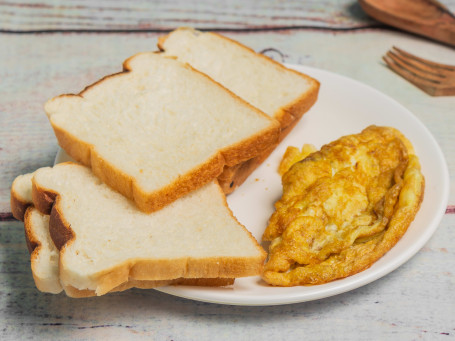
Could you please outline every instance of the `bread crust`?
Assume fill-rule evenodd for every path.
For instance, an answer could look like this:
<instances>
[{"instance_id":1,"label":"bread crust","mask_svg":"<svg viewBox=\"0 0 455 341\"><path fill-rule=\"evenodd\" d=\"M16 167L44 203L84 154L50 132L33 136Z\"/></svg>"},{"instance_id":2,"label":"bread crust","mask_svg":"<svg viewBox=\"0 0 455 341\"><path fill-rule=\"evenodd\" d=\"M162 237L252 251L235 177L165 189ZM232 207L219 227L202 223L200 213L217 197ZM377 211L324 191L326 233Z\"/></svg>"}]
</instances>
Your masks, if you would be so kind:
<instances>
[{"instance_id":1,"label":"bread crust","mask_svg":"<svg viewBox=\"0 0 455 341\"><path fill-rule=\"evenodd\" d=\"M32 205L31 200L26 193L21 193L21 185L22 181L31 181L32 173L26 173L28 174L21 175L15 178L12 184L10 191L10 205L13 216L16 220L24 221L24 218L27 208Z\"/></svg>"},{"instance_id":2,"label":"bread crust","mask_svg":"<svg viewBox=\"0 0 455 341\"><path fill-rule=\"evenodd\" d=\"M235 280L234 278L197 278L193 279L183 278L172 280L147 280L143 281L139 280L130 280L112 289L109 293L125 291L132 288L143 289L152 289L170 285L196 286L220 287L233 285ZM80 290L72 286L64 286L65 293L70 297L75 298L83 298L97 296L95 291L86 289L84 290Z\"/></svg>"},{"instance_id":3,"label":"bread crust","mask_svg":"<svg viewBox=\"0 0 455 341\"><path fill-rule=\"evenodd\" d=\"M252 49L234 40L214 32L206 32L203 34L210 34L236 45L271 63L281 69L292 72L300 77L307 79L313 85L310 90L303 94L292 102L276 111L273 116L280 124L280 135L277 143L271 145L259 155L255 157L232 166L225 166L222 173L218 177L218 181L225 194L231 193L246 180L251 173L259 166L263 163L276 147L290 132L294 128L301 118L314 104L317 100L319 92L320 85L319 81L297 71L286 67L263 54L257 53ZM159 37L157 45L160 51L165 51L164 44L171 33L167 35ZM189 30L194 31L193 29L183 27L176 30Z\"/></svg>"},{"instance_id":4,"label":"bread crust","mask_svg":"<svg viewBox=\"0 0 455 341\"><path fill-rule=\"evenodd\" d=\"M226 194L231 193L247 179L252 172L264 162L277 146L292 130L297 124L305 113L316 103L319 93L320 83L316 80L295 70L286 68L281 64L266 56L258 53L236 41L215 33L210 33L227 40L252 52L257 54L261 58L265 59L277 66L292 72L314 83L314 85L309 91L302 95L293 102L275 112L273 117L279 121L281 126L280 135L277 143L269 148L258 156L233 167L225 167L224 171L218 178L221 187Z\"/></svg>"},{"instance_id":5,"label":"bread crust","mask_svg":"<svg viewBox=\"0 0 455 341\"><path fill-rule=\"evenodd\" d=\"M136 180L102 157L96 150L95 146L80 139L59 126L49 117L50 121L59 144L72 158L81 163L92 168L93 173L108 185L136 203L141 210L148 213L158 210L195 189L200 188L221 174L225 166L233 166L260 154L279 139L280 129L279 123L252 106L206 75L186 64L181 64L187 68L209 80L216 86L220 87L236 100L248 106L259 115L269 120L271 125L261 131L237 143L220 150L205 162L194 168L160 189L152 192L146 192L138 184ZM138 54L127 59L123 65L125 71L107 76L88 86L78 95L67 94L58 96L57 98L72 96L83 97L85 92L92 87L113 77L120 77L132 70L131 62Z\"/></svg>"},{"instance_id":6,"label":"bread crust","mask_svg":"<svg viewBox=\"0 0 455 341\"><path fill-rule=\"evenodd\" d=\"M317 88L311 90L307 95L303 96L297 101L290 105L288 109L281 109L288 111L294 115L301 112L300 116L296 116L293 121L289 122L287 126L281 128L281 130L278 143L271 146L258 156L237 165L230 167L225 167L222 174L218 177L218 181L225 194L230 194L247 179L252 172L262 164L275 149L278 144L286 137L299 122L305 112L309 110L317 100L319 88L319 84Z\"/></svg>"},{"instance_id":7,"label":"bread crust","mask_svg":"<svg viewBox=\"0 0 455 341\"><path fill-rule=\"evenodd\" d=\"M26 242L28 250L32 257L33 257L33 253L37 247L41 246L41 244L39 240L34 233L29 223L29 219L28 218L31 213L26 211L24 215L24 229ZM36 251L39 252L39 250Z\"/></svg>"},{"instance_id":8,"label":"bread crust","mask_svg":"<svg viewBox=\"0 0 455 341\"><path fill-rule=\"evenodd\" d=\"M279 143L290 133L300 120L304 113L310 109L316 101L318 96L319 86L318 84L318 88L313 90L307 94L303 96L298 100L284 109L280 110L289 114L279 114L281 118L288 117L286 118L295 117L292 121L287 120L282 122L287 124L286 126L282 126L278 142L270 147L258 156L254 158L250 159L232 167L225 167L222 174L217 178L225 194L228 194L232 192L245 181L252 172L263 163L274 150Z\"/></svg>"},{"instance_id":9,"label":"bread crust","mask_svg":"<svg viewBox=\"0 0 455 341\"><path fill-rule=\"evenodd\" d=\"M275 149L278 144L288 135L297 124L300 120L301 117L299 117L286 127L287 128L282 129L278 143L271 146L265 151L258 156L236 165L231 167L225 167L222 174L217 178L220 185L222 189L225 194L230 194L248 178L254 171L257 168L264 162Z\"/></svg>"},{"instance_id":10,"label":"bread crust","mask_svg":"<svg viewBox=\"0 0 455 341\"><path fill-rule=\"evenodd\" d=\"M29 206L26 211L24 218L24 229L26 242L30 255L30 260L32 273L36 287L43 292L47 292L57 294L61 292L62 288L58 280L54 278L42 278L37 275L37 264L41 250L43 246L40 240L35 233L35 232L31 217L34 209L35 210L37 209L32 206Z\"/></svg>"},{"instance_id":11,"label":"bread crust","mask_svg":"<svg viewBox=\"0 0 455 341\"><path fill-rule=\"evenodd\" d=\"M307 112L316 101L318 95L320 84L318 81L304 74L292 69L288 69L283 65L265 55L256 52L252 49L234 40L214 32L210 32L207 34L211 34L228 41L253 53L264 60L270 62L279 68L288 71L290 71L298 76L306 79L310 82L314 84L310 91L302 95L294 101L276 111L273 116L276 119L280 122L281 130L283 130L297 120L299 120L305 112Z\"/></svg>"},{"instance_id":12,"label":"bread crust","mask_svg":"<svg viewBox=\"0 0 455 341\"><path fill-rule=\"evenodd\" d=\"M20 197L14 188L14 183L11 189L10 200L10 205L12 213L14 218L21 221L24 221L24 217L27 209L31 204Z\"/></svg>"},{"instance_id":13,"label":"bread crust","mask_svg":"<svg viewBox=\"0 0 455 341\"><path fill-rule=\"evenodd\" d=\"M81 290L90 289L98 295L103 295L122 285L127 285L131 281L173 281L185 278L186 283L204 283L205 279L210 283L218 283L222 285L231 279L236 277L253 276L261 273L266 256L266 252L259 246L251 233L242 226L258 250L258 256L250 257L210 257L197 259L189 257L174 259L151 259L133 258L120 263L113 267L101 271L90 278L90 283L95 283L94 287L82 288L74 287L74 289ZM59 266L60 272L60 279L66 290L72 281L72 277L65 263L65 251L77 237L76 233L71 229L71 222L67 221L61 205L61 194L43 187L36 182L34 177L32 191L34 203L37 207L41 207L43 213L50 212L49 229L52 240L60 252ZM79 295L70 289L70 295ZM223 196L224 205L228 207L225 197ZM90 292L79 294L83 297ZM231 211L229 210L231 217L235 219Z\"/></svg>"},{"instance_id":14,"label":"bread crust","mask_svg":"<svg viewBox=\"0 0 455 341\"><path fill-rule=\"evenodd\" d=\"M41 213L49 215L50 214L57 196L57 193L46 189L40 188L32 179L32 194L33 206L37 208Z\"/></svg>"}]
</instances>

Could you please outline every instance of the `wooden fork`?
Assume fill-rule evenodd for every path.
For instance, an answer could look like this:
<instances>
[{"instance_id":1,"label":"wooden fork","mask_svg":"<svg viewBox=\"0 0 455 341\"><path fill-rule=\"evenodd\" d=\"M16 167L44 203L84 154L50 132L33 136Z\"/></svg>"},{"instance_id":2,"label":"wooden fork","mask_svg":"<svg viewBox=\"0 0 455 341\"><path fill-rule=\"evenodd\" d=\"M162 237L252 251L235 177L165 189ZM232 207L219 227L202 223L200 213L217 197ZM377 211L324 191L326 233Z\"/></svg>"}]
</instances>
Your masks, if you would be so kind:
<instances>
[{"instance_id":1,"label":"wooden fork","mask_svg":"<svg viewBox=\"0 0 455 341\"><path fill-rule=\"evenodd\" d=\"M446 65L433 62L416 56L402 50L394 46L383 58L387 65L398 74L432 96L448 96L455 95L455 66Z\"/></svg>"}]
</instances>

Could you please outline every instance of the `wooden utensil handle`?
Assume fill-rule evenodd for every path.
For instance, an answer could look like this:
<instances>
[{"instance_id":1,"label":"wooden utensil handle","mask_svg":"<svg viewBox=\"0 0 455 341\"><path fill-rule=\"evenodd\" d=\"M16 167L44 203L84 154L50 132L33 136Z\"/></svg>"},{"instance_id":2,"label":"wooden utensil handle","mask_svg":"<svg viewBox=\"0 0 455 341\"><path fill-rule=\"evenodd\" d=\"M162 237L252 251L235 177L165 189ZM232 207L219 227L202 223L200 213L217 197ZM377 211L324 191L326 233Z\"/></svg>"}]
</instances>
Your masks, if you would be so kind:
<instances>
[{"instance_id":1,"label":"wooden utensil handle","mask_svg":"<svg viewBox=\"0 0 455 341\"><path fill-rule=\"evenodd\" d=\"M447 8L432 0L359 0L359 3L367 14L379 21L406 31L421 35L440 42L453 46L455 46L455 17Z\"/></svg>"}]
</instances>

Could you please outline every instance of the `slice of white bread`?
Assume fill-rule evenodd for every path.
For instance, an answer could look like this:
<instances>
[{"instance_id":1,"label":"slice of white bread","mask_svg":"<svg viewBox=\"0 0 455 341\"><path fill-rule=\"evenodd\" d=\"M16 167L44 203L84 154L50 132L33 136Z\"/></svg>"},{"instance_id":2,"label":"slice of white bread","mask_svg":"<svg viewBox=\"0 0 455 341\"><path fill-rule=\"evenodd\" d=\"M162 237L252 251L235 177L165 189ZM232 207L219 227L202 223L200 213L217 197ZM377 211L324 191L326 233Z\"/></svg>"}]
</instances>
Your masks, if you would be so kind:
<instances>
[{"instance_id":1,"label":"slice of white bread","mask_svg":"<svg viewBox=\"0 0 455 341\"><path fill-rule=\"evenodd\" d=\"M62 287L59 275L59 252L51 238L49 231L49 215L41 213L33 206L32 199L32 180L34 173L28 173L17 177L13 182L11 189L11 206L14 217L19 220L24 221L25 234L27 246L31 256L30 258L32 273L36 286L40 291L48 293L58 294L64 289L68 296L77 298L95 296L95 290L79 290L71 286ZM155 281L153 280L138 280L130 279L126 282L114 288L109 292L121 291L133 288L149 289L167 285L221 286L226 286L234 284L234 278L178 278L180 279Z\"/></svg>"},{"instance_id":2,"label":"slice of white bread","mask_svg":"<svg viewBox=\"0 0 455 341\"><path fill-rule=\"evenodd\" d=\"M52 240L49 233L49 215L41 213L33 206L32 197L32 180L34 173L29 173L16 177L12 184L11 191L11 210L15 218L24 222L24 227L27 246L31 256L30 258L32 273L36 286L40 291L57 294L63 290L59 280L58 269L59 253Z\"/></svg>"},{"instance_id":3,"label":"slice of white bread","mask_svg":"<svg viewBox=\"0 0 455 341\"><path fill-rule=\"evenodd\" d=\"M32 273L36 287L41 291L56 294L60 293L63 289L59 279L59 270L58 266L59 260L59 253L52 240L49 233L49 216L40 212L32 206L26 210L24 218L24 225L27 244L30 254L30 258Z\"/></svg>"},{"instance_id":4,"label":"slice of white bread","mask_svg":"<svg viewBox=\"0 0 455 341\"><path fill-rule=\"evenodd\" d=\"M96 296L95 290L80 290L70 285L63 287L60 282L59 269L59 251L55 246L50 236L49 229L49 215L43 214L33 207L29 207L26 212L24 222L25 232L27 243L31 257L31 265L32 273L36 287L43 292L58 294L64 289L65 293L71 297L78 298ZM130 279L109 291L112 292L123 291L132 288L150 289L168 285L184 285L207 286L226 286L234 283L234 278L179 278L171 280L138 280Z\"/></svg>"},{"instance_id":5,"label":"slice of white bread","mask_svg":"<svg viewBox=\"0 0 455 341\"><path fill-rule=\"evenodd\" d=\"M158 46L164 55L177 57L177 59L188 64L207 75L270 116L275 118L280 122L281 128L280 141L288 134L307 110L316 102L319 90L319 82L311 77L288 68L263 55L259 54L235 41L218 34L210 32L202 32L189 28L180 28L159 39ZM243 182L246 178L273 150L273 146L260 156L243 164L232 167L228 167L219 179L224 191L228 193Z\"/></svg>"},{"instance_id":6,"label":"slice of white bread","mask_svg":"<svg viewBox=\"0 0 455 341\"><path fill-rule=\"evenodd\" d=\"M60 253L59 266L60 282L69 296L74 288L77 295L87 293L101 295L113 290L128 288L132 286L148 285L147 281L164 281L154 283L163 285L183 279L196 282L213 281L260 274L266 254L253 237L233 216L226 203L225 198L219 186L212 182L152 214L142 212L130 201L103 183L86 167L72 163L63 163L50 168L42 168L36 171L32 179L33 187L32 193L34 205L43 213L50 214L49 231L53 241Z\"/></svg>"},{"instance_id":7,"label":"slice of white bread","mask_svg":"<svg viewBox=\"0 0 455 341\"><path fill-rule=\"evenodd\" d=\"M29 207L26 211L24 223L26 239L31 257L31 267L33 276L36 286L40 291L49 293L58 294L64 289L68 296L78 298L96 296L95 290L79 290L70 285L68 285L63 288L60 282L59 271L59 251L55 246L50 236L49 229L49 215L43 214L33 207ZM182 278L171 280L138 280L130 279L109 291L112 292L122 291L133 288L149 289L169 285L185 285L208 286L225 286L233 284L234 278L196 278L194 279Z\"/></svg>"},{"instance_id":8,"label":"slice of white bread","mask_svg":"<svg viewBox=\"0 0 455 341\"><path fill-rule=\"evenodd\" d=\"M10 201L10 205L13 216L20 221L24 221L25 212L29 206L33 205L32 198L32 178L34 173L28 173L26 174L17 176L14 180L11 187Z\"/></svg>"},{"instance_id":9,"label":"slice of white bread","mask_svg":"<svg viewBox=\"0 0 455 341\"><path fill-rule=\"evenodd\" d=\"M205 75L182 63L156 53L140 53L124 62L124 72L108 76L88 87L78 95L62 95L47 101L45 109L60 145L75 160L89 166L100 179L136 203L139 208L146 212L156 211L180 197L215 179L223 170L224 166L232 166L258 155L270 146L276 143L279 136L279 123L224 88Z\"/></svg>"}]
</instances>

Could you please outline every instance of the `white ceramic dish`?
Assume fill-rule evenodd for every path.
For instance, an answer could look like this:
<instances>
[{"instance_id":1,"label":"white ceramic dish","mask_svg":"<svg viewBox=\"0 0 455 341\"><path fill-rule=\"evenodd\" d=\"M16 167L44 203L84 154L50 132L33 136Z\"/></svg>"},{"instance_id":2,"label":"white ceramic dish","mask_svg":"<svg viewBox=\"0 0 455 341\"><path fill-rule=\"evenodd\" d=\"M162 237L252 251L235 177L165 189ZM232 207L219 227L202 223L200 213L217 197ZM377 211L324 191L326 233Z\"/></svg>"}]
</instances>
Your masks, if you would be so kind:
<instances>
[{"instance_id":1,"label":"white ceramic dish","mask_svg":"<svg viewBox=\"0 0 455 341\"><path fill-rule=\"evenodd\" d=\"M305 143L310 143L318 147L347 134L358 133L370 124L393 126L403 132L413 144L422 164L422 171L426 180L425 196L420 210L404 237L387 254L365 271L350 277L319 286L273 287L269 286L258 277L236 279L235 283L232 287L216 288L173 286L156 289L166 293L190 299L223 304L242 305L273 305L295 303L319 299L349 291L369 283L388 274L407 261L422 248L435 231L446 209L449 193L449 175L445 159L437 143L429 131L412 113L395 101L374 89L351 79L325 71L313 68L294 65L287 66L308 74L321 82L319 99L315 105L271 155L249 178L244 184L228 197L228 203L238 220L246 226L259 241L273 210L273 204L281 195L281 185L277 167L286 148L290 145L301 147ZM64 161L66 157L61 151L57 156L56 162Z\"/></svg>"}]
</instances>

